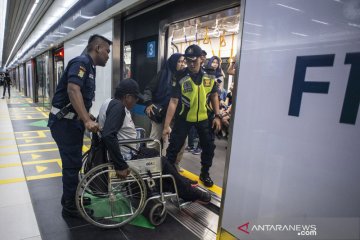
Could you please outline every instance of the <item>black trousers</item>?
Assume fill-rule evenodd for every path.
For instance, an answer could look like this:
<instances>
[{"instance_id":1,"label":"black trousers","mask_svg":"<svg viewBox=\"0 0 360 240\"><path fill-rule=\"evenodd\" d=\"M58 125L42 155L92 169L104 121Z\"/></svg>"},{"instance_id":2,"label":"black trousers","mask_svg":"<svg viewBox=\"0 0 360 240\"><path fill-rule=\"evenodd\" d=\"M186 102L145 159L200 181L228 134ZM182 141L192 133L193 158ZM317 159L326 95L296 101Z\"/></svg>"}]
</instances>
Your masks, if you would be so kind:
<instances>
[{"instance_id":1,"label":"black trousers","mask_svg":"<svg viewBox=\"0 0 360 240\"><path fill-rule=\"evenodd\" d=\"M59 149L60 154L62 162L62 167L63 195L62 199L66 201L75 201L76 191L78 183L78 174L82 166L82 152L83 140L85 128L82 122L76 119L72 120L68 119L62 119L56 121L52 123L50 127L51 133Z\"/></svg>"},{"instance_id":2,"label":"black trousers","mask_svg":"<svg viewBox=\"0 0 360 240\"><path fill-rule=\"evenodd\" d=\"M10 85L8 85L4 84L3 87L3 98L5 96L6 90L7 88L8 90L8 95L10 98Z\"/></svg>"},{"instance_id":3,"label":"black trousers","mask_svg":"<svg viewBox=\"0 0 360 240\"><path fill-rule=\"evenodd\" d=\"M199 122L194 123L185 121L184 119L178 118L176 120L170 136L170 143L167 149L167 157L170 162L174 164L176 160L177 155L185 142L188 133L191 126L195 127L199 136L200 144L202 149L201 158L201 165L205 168L209 169L212 165L214 154L215 147L216 147L214 143L215 137L210 125L209 120L206 120Z\"/></svg>"}]
</instances>

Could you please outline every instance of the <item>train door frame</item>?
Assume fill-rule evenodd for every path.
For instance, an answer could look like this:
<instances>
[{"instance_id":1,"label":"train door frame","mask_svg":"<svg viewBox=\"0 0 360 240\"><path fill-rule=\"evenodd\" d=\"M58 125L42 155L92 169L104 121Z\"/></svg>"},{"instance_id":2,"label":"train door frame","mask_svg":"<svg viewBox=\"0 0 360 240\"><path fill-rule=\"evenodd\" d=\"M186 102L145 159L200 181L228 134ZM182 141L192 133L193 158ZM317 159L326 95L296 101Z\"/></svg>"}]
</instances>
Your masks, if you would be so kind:
<instances>
[{"instance_id":1,"label":"train door frame","mask_svg":"<svg viewBox=\"0 0 360 240\"><path fill-rule=\"evenodd\" d=\"M61 77L64 70L64 46L60 46L60 47L53 49L50 54L51 54L51 62L49 61L51 72L50 77L52 77L52 79L50 82L50 99L52 99L54 97L56 90L57 85L60 80ZM58 62L62 62L62 71L59 72L58 66Z\"/></svg>"}]
</instances>

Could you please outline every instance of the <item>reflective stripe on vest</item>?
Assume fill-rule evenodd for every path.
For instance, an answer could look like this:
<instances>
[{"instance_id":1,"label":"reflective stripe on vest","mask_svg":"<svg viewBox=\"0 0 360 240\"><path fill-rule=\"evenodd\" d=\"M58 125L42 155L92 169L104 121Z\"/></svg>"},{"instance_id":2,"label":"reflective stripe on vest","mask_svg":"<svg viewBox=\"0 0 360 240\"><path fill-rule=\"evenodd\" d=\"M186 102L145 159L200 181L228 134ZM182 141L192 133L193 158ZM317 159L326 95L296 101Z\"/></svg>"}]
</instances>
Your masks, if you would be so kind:
<instances>
[{"instance_id":1,"label":"reflective stripe on vest","mask_svg":"<svg viewBox=\"0 0 360 240\"><path fill-rule=\"evenodd\" d=\"M204 74L202 78L202 82L200 85L196 85L193 81L190 76L186 76L179 81L181 86L182 102L182 110L180 113L180 115L186 114L186 121L191 122L197 122L202 121L208 119L207 108L207 99L215 83L215 78L211 75Z\"/></svg>"}]
</instances>

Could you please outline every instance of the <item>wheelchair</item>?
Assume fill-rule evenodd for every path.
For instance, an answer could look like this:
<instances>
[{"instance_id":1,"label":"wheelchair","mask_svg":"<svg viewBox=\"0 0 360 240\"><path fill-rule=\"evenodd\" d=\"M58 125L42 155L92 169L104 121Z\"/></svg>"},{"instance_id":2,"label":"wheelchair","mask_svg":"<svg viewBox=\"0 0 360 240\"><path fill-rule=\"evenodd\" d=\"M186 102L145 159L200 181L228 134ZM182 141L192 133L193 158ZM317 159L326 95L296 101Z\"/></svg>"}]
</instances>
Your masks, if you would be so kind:
<instances>
[{"instance_id":1,"label":"wheelchair","mask_svg":"<svg viewBox=\"0 0 360 240\"><path fill-rule=\"evenodd\" d=\"M147 158L142 158L134 160L128 160L127 163L129 165L130 173L126 179L119 179L116 175L113 163L110 162L99 165L89 170L85 171L89 162L89 151L83 154L83 167L79 174L79 182L76 193L76 206L83 218L90 223L101 228L116 228L124 225L135 219L139 214L144 213L152 224L156 226L160 225L166 219L167 213L166 206L168 198L181 209L177 188L174 177L169 174L162 174L161 147L160 141L147 138L141 139L123 140L119 141L119 145L127 147L132 144L144 145L148 142L154 141L158 144L160 149L159 156ZM165 192L163 189L163 180L167 178L172 182L174 192Z\"/></svg>"}]
</instances>

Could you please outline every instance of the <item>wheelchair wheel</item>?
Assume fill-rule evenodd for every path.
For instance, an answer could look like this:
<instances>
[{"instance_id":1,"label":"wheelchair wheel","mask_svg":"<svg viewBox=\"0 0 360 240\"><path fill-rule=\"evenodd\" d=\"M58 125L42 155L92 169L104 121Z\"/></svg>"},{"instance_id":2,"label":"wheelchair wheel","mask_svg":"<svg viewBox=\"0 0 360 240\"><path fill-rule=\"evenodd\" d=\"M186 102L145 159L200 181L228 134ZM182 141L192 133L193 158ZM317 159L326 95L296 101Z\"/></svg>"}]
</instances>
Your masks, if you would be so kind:
<instances>
[{"instance_id":1,"label":"wheelchair wheel","mask_svg":"<svg viewBox=\"0 0 360 240\"><path fill-rule=\"evenodd\" d=\"M79 174L78 176L80 182L81 180L85 174L85 169L87 168L87 164L86 166L88 160L89 152L90 154L90 149L86 151L82 156L82 166L80 172L79 170Z\"/></svg>"},{"instance_id":2,"label":"wheelchair wheel","mask_svg":"<svg viewBox=\"0 0 360 240\"><path fill-rule=\"evenodd\" d=\"M164 204L160 202L153 203L149 210L148 217L149 221L155 226L157 226L163 223L166 218L167 214L167 211Z\"/></svg>"},{"instance_id":3,"label":"wheelchair wheel","mask_svg":"<svg viewBox=\"0 0 360 240\"><path fill-rule=\"evenodd\" d=\"M144 181L138 173L132 169L130 175L125 179L117 179L113 164L109 163L97 166L84 175L77 188L76 196L77 198L76 205L83 218L93 225L104 228L114 228L119 227L133 220L136 216L142 212L146 197L146 187ZM92 202L85 201L83 200L90 198Z\"/></svg>"}]
</instances>

